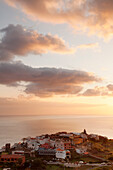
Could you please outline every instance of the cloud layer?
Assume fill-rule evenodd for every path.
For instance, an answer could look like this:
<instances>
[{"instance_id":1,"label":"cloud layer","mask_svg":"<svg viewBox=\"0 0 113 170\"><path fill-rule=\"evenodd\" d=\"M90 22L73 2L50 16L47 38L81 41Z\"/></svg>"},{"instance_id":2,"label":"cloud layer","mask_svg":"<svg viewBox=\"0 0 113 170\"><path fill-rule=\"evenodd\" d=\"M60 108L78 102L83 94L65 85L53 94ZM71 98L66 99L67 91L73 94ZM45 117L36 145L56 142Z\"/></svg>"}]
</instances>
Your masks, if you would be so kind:
<instances>
[{"instance_id":1,"label":"cloud layer","mask_svg":"<svg viewBox=\"0 0 113 170\"><path fill-rule=\"evenodd\" d=\"M63 69L59 68L60 69L52 68L34 68L23 64L19 62L15 62L17 63L0 63L0 84L2 84L10 86L15 84L18 85L18 83L22 82L23 81L27 83L27 85L25 85L25 92L29 94L31 93L32 94L37 95L35 96L46 97L56 95L64 95L75 94L79 93L82 89L83 88L82 85L86 83L88 83L97 82L101 80L92 74L87 72L74 70Z\"/></svg>"},{"instance_id":2,"label":"cloud layer","mask_svg":"<svg viewBox=\"0 0 113 170\"><path fill-rule=\"evenodd\" d=\"M112 23L113 17L113 1L111 0L68 0L70 1L62 0L58 0L60 1L54 0L31 0L33 1L27 0L5 0L8 4L12 6L17 8L22 9L22 11L28 15L45 22L60 23L67 23L69 24L76 29L83 30L89 30L90 33L94 33L104 37L108 36L113 35L113 21Z\"/></svg>"},{"instance_id":3,"label":"cloud layer","mask_svg":"<svg viewBox=\"0 0 113 170\"><path fill-rule=\"evenodd\" d=\"M53 36L49 34L45 35L43 35L31 30L27 30L25 29L20 25L15 25L17 26L11 25L9 25L9 26L0 30L1 33L4 33L0 43L0 61L8 61L12 60L15 56L15 55L20 56L25 56L29 54L29 53L36 54L41 54L46 53L49 51L50 51L63 54L76 52L75 51L75 50L71 48L68 47L62 39L57 36Z\"/></svg>"}]
</instances>

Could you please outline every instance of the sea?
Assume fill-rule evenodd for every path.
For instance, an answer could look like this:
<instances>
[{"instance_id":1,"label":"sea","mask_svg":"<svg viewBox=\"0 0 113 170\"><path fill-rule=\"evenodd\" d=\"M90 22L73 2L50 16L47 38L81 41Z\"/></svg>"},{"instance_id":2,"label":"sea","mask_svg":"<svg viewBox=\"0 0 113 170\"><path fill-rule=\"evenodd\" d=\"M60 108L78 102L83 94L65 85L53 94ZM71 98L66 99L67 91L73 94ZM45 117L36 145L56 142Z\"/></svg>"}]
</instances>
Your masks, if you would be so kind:
<instances>
[{"instance_id":1,"label":"sea","mask_svg":"<svg viewBox=\"0 0 113 170\"><path fill-rule=\"evenodd\" d=\"M12 146L14 143L21 142L22 140L22 138L30 136L33 137L38 136L44 134L50 134L58 132L66 131L67 132L78 132L76 133L82 132L85 128L88 134L96 134L108 137L109 139L113 139L113 115L112 117L102 116L76 116L71 115L67 116L68 115L58 116L50 116L52 115L46 116L25 116L21 115L23 116L0 116L0 148L6 144L7 143L11 143Z\"/></svg>"}]
</instances>

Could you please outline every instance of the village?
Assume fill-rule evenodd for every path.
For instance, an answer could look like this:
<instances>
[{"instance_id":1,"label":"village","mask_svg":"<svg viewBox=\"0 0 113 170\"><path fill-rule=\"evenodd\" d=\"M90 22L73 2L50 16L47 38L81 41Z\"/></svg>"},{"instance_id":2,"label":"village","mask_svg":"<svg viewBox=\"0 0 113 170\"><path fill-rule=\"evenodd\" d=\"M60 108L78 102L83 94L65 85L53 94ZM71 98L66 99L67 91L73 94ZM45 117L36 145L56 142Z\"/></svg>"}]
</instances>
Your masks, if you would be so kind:
<instances>
[{"instance_id":1,"label":"village","mask_svg":"<svg viewBox=\"0 0 113 170\"><path fill-rule=\"evenodd\" d=\"M10 142L4 145L0 150L0 168L6 170L7 168L12 169L16 167L18 169L35 169L39 166L38 170L39 169L46 169L47 166L62 166L70 168L86 166L97 166L101 167L104 166L112 166L113 156L113 150L111 149L113 146L113 141L111 138L110 140L106 137L101 136L94 134L87 134L86 130L84 128L84 131L80 133L76 133L72 132L69 133L65 132L60 132L53 134L47 134L39 136L34 137L36 138L29 137L23 138L22 141L11 146Z\"/></svg>"}]
</instances>

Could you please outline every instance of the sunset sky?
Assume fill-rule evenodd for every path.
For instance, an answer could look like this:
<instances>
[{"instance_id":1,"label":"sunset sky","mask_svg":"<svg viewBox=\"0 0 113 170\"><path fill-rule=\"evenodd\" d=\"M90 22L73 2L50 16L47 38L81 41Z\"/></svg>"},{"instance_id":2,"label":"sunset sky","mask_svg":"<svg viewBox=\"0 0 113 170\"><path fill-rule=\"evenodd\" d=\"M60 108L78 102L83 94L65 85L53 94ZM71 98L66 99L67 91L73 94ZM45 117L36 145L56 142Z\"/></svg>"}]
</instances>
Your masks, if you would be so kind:
<instances>
[{"instance_id":1,"label":"sunset sky","mask_svg":"<svg viewBox=\"0 0 113 170\"><path fill-rule=\"evenodd\" d=\"M0 0L0 115L28 115L52 115L72 114L79 115L113 115L113 0L12 0Z\"/></svg>"}]
</instances>

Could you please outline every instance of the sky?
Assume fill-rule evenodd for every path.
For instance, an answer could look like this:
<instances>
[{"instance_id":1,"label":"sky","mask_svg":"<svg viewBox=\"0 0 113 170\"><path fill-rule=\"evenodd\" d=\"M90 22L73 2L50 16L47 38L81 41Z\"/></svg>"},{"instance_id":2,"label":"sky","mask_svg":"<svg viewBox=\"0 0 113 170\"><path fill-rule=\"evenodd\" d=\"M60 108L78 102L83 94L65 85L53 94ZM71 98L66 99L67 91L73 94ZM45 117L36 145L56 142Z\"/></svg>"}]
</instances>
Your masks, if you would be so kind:
<instances>
[{"instance_id":1,"label":"sky","mask_svg":"<svg viewBox=\"0 0 113 170\"><path fill-rule=\"evenodd\" d=\"M0 115L73 115L109 115L113 116L113 46L113 0L41 0L0 0Z\"/></svg>"}]
</instances>

